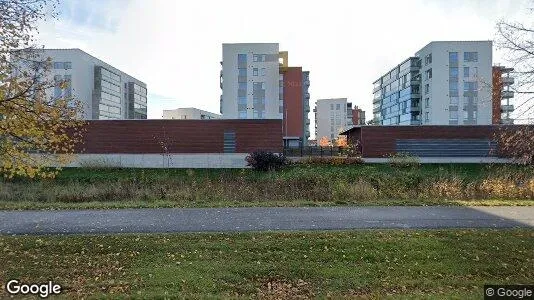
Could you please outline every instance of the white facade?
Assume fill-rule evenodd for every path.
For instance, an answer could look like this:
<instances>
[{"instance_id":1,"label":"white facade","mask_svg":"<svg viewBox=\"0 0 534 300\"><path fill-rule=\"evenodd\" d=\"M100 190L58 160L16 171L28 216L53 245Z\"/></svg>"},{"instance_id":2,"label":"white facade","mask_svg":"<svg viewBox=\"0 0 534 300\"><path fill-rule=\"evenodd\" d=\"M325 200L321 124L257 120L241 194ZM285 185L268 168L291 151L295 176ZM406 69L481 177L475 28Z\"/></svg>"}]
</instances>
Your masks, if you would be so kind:
<instances>
[{"instance_id":1,"label":"white facade","mask_svg":"<svg viewBox=\"0 0 534 300\"><path fill-rule=\"evenodd\" d=\"M222 92L220 105L222 118L227 119L283 119L283 111L280 107L279 94L279 45L276 43L240 43L238 44L223 44L223 55L221 79L221 84Z\"/></svg>"},{"instance_id":2,"label":"white facade","mask_svg":"<svg viewBox=\"0 0 534 300\"><path fill-rule=\"evenodd\" d=\"M373 106L374 120L380 125L487 125L492 123L492 41L434 41L425 46L412 57L404 61L374 82L374 92Z\"/></svg>"},{"instance_id":3,"label":"white facade","mask_svg":"<svg viewBox=\"0 0 534 300\"><path fill-rule=\"evenodd\" d=\"M422 116L421 120L423 125L446 125L481 124L485 125L492 124L492 41L448 41L446 42L432 42L416 53L421 59L421 83ZM458 79L457 89L459 94L456 99L453 84ZM425 60L431 53L431 61ZM431 69L431 79L427 74ZM454 60L455 52L457 57L456 64Z\"/></svg>"},{"instance_id":4,"label":"white facade","mask_svg":"<svg viewBox=\"0 0 534 300\"><path fill-rule=\"evenodd\" d=\"M57 87L49 92L50 96L55 97L71 96L76 100L81 102L83 107L83 119L147 119L146 84L79 49L44 49L37 52L43 59L50 58L52 62L51 76L54 80L67 82L67 87L63 89Z\"/></svg>"},{"instance_id":5,"label":"white facade","mask_svg":"<svg viewBox=\"0 0 534 300\"><path fill-rule=\"evenodd\" d=\"M340 132L346 128L353 125L352 122L352 102L347 102L347 98L337 98L333 99L321 99L317 100L315 110L314 108L315 116L315 133L318 144L322 137L326 137L330 141L337 139Z\"/></svg>"},{"instance_id":6,"label":"white facade","mask_svg":"<svg viewBox=\"0 0 534 300\"><path fill-rule=\"evenodd\" d=\"M215 119L220 119L221 115L202 110L195 108L180 108L172 110L163 110L162 119L190 119L194 120Z\"/></svg>"}]
</instances>

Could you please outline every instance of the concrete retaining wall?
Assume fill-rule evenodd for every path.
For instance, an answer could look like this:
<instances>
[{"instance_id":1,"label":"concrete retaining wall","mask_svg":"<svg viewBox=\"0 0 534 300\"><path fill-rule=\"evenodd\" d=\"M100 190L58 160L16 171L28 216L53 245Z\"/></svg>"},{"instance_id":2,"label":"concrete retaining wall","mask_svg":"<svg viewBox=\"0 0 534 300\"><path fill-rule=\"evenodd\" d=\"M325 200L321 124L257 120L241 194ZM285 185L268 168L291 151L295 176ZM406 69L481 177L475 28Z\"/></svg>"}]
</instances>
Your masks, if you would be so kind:
<instances>
[{"instance_id":1,"label":"concrete retaining wall","mask_svg":"<svg viewBox=\"0 0 534 300\"><path fill-rule=\"evenodd\" d=\"M77 154L75 160L66 167L100 167L137 168L246 168L245 158L247 154L238 153L236 154L211 154L170 154L166 155L158 154Z\"/></svg>"}]
</instances>

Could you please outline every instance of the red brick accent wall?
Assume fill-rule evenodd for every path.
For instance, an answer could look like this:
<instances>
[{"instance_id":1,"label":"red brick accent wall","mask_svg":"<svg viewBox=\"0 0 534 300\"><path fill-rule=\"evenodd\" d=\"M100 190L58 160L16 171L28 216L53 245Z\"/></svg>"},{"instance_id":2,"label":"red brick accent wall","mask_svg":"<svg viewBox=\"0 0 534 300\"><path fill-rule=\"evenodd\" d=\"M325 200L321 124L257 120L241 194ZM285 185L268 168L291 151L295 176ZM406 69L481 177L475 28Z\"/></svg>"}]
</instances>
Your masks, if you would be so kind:
<instances>
[{"instance_id":1,"label":"red brick accent wall","mask_svg":"<svg viewBox=\"0 0 534 300\"><path fill-rule=\"evenodd\" d=\"M494 131L498 126L489 126L471 126L463 125L461 126L365 126L353 129L348 136L348 140L353 144L360 140L360 147L363 157L382 157L396 152L396 139L488 139L493 139Z\"/></svg>"},{"instance_id":2,"label":"red brick accent wall","mask_svg":"<svg viewBox=\"0 0 534 300\"><path fill-rule=\"evenodd\" d=\"M283 135L293 137L303 137L304 133L304 129L303 125L304 123L302 83L303 78L302 75L302 67L287 67L284 72L284 124Z\"/></svg>"},{"instance_id":3,"label":"red brick accent wall","mask_svg":"<svg viewBox=\"0 0 534 300\"><path fill-rule=\"evenodd\" d=\"M501 120L501 93L503 85L501 75L502 77L502 70L498 67L493 67L492 72L492 78L493 76L492 83L492 124L500 124Z\"/></svg>"},{"instance_id":4,"label":"red brick accent wall","mask_svg":"<svg viewBox=\"0 0 534 300\"><path fill-rule=\"evenodd\" d=\"M247 153L257 150L263 150L277 152L281 152L283 147L282 132L282 120L93 120L87 122L83 145L79 147L78 152L87 153L126 153L135 154L164 153L163 144L168 147L168 153L223 153L224 130L233 130L236 134L236 153Z\"/></svg>"}]
</instances>

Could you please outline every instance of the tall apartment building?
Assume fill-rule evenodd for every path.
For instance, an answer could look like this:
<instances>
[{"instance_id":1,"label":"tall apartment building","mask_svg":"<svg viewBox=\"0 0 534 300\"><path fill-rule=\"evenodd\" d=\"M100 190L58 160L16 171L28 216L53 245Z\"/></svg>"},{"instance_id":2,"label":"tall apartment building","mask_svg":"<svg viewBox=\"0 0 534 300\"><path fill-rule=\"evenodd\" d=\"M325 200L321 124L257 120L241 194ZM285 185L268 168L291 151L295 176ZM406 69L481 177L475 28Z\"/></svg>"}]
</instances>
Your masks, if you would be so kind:
<instances>
[{"instance_id":1,"label":"tall apartment building","mask_svg":"<svg viewBox=\"0 0 534 300\"><path fill-rule=\"evenodd\" d=\"M49 96L58 97L72 97L82 103L83 110L82 117L86 119L147 119L147 89L145 83L127 74L79 49L41 49L34 52L41 59L51 58L52 62L51 75L56 82L66 82L66 86L58 85L49 91Z\"/></svg>"},{"instance_id":2,"label":"tall apartment building","mask_svg":"<svg viewBox=\"0 0 534 300\"><path fill-rule=\"evenodd\" d=\"M332 99L321 99L317 100L315 110L314 108L315 118L315 133L317 141L324 137L325 137L330 141L337 139L340 132L353 125L353 117L352 102L347 102L347 98L336 98Z\"/></svg>"},{"instance_id":3,"label":"tall apartment building","mask_svg":"<svg viewBox=\"0 0 534 300\"><path fill-rule=\"evenodd\" d=\"M509 116L514 110L514 106L510 103L510 99L514 97L514 91L511 90L511 84L513 86L515 79L509 74L515 69L501 66L493 66L493 96L493 111L492 124L513 124L514 120Z\"/></svg>"},{"instance_id":4,"label":"tall apartment building","mask_svg":"<svg viewBox=\"0 0 534 300\"><path fill-rule=\"evenodd\" d=\"M414 57L409 58L401 63L374 82L374 88L373 109L374 121L381 125L437 125L492 124L492 41L435 41L416 52Z\"/></svg>"},{"instance_id":5,"label":"tall apartment building","mask_svg":"<svg viewBox=\"0 0 534 300\"><path fill-rule=\"evenodd\" d=\"M162 119L171 119L192 120L199 120L220 119L221 115L202 110L195 108L192 107L188 108L179 108L171 110L163 110Z\"/></svg>"},{"instance_id":6,"label":"tall apartment building","mask_svg":"<svg viewBox=\"0 0 534 300\"><path fill-rule=\"evenodd\" d=\"M365 125L366 120L365 117L365 111L364 111L357 106L355 106L352 110L352 124L355 125Z\"/></svg>"},{"instance_id":7,"label":"tall apartment building","mask_svg":"<svg viewBox=\"0 0 534 300\"><path fill-rule=\"evenodd\" d=\"M283 119L284 146L292 147L306 145L310 134L309 127L310 121L308 117L310 110L309 103L310 95L308 90L310 85L309 76L309 71L303 71L301 67L289 67L288 62L288 51L279 51L279 43L240 43L238 44L223 44L223 54L222 69L220 77L220 85L222 89L222 94L220 100L220 110L223 119Z\"/></svg>"},{"instance_id":8,"label":"tall apartment building","mask_svg":"<svg viewBox=\"0 0 534 300\"><path fill-rule=\"evenodd\" d=\"M242 43L238 44L223 44L223 56L221 78L221 85L222 91L220 107L222 115L224 119L283 119L283 112L279 99L279 45L276 43Z\"/></svg>"}]
</instances>

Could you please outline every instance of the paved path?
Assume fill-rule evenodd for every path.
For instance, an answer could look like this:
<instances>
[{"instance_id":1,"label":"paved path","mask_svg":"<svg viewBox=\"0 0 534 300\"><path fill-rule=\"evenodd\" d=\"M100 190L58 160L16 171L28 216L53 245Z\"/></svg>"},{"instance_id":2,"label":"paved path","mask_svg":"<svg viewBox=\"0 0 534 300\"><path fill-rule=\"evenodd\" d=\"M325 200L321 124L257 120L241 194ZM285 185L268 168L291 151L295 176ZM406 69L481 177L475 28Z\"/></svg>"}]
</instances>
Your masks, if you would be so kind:
<instances>
[{"instance_id":1,"label":"paved path","mask_svg":"<svg viewBox=\"0 0 534 300\"><path fill-rule=\"evenodd\" d=\"M432 206L428 207L362 207L290 208L218 208L196 209L131 209L109 210L72 210L50 211L0 211L0 234L60 234L105 233L180 232L223 231L296 230L333 230L379 228L493 228L534 227L534 207L445 207Z\"/></svg>"}]
</instances>

